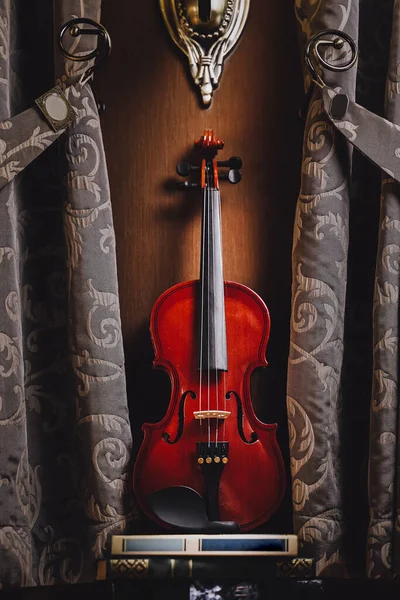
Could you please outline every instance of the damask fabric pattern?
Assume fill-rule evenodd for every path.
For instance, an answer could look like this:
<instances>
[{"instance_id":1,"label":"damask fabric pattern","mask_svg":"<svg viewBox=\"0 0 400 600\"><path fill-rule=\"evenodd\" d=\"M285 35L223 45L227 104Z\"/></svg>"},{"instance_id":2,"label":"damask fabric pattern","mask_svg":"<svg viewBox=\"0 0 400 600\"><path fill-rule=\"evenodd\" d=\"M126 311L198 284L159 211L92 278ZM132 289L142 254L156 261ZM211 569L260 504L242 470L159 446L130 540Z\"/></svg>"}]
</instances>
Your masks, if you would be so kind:
<instances>
[{"instance_id":1,"label":"damask fabric pattern","mask_svg":"<svg viewBox=\"0 0 400 600\"><path fill-rule=\"evenodd\" d=\"M399 298L400 272L399 265L400 243L400 185L389 176L384 175L382 183L381 205L373 318L374 328L373 350L374 374L371 409L370 466L369 470L370 508L370 518L368 532L368 575L374 577L400 573L400 498L399 461L400 457L399 386L398 378L399 366ZM393 8L393 25L388 68L386 103L386 117L400 133L400 1L395 0ZM400 143L391 149L398 160L400 154Z\"/></svg>"},{"instance_id":2,"label":"damask fabric pattern","mask_svg":"<svg viewBox=\"0 0 400 600\"><path fill-rule=\"evenodd\" d=\"M55 143L51 135L41 136L35 117L31 124L23 122L29 134L23 149L45 151L20 173L22 161L10 136L0 136L0 148L3 156L14 151L13 178L0 192L0 408L0 585L28 586L94 580L96 559L102 556L111 535L124 529L133 512L130 501L128 476L131 451L131 437L127 405L116 271L115 243L108 181L97 108L90 86L68 88L77 109L77 119ZM66 20L78 16L99 18L100 1L72 0L54 3L44 0L21 4L0 0L0 118L3 126L15 115L33 105L33 99L54 85L54 77L34 95L23 77L29 65L30 47L17 44L36 41L26 36L27 20L35 31L35 20L49 27L39 39L49 43L43 54L42 71L46 69L46 57L52 57L53 21L56 32ZM66 89L78 76L75 65L59 60L57 69L58 83ZM74 43L93 44L92 39ZM24 52L26 63L20 60Z\"/></svg>"},{"instance_id":3,"label":"damask fabric pattern","mask_svg":"<svg viewBox=\"0 0 400 600\"><path fill-rule=\"evenodd\" d=\"M340 135L336 134L324 110L320 93L317 89L309 108L304 137L301 189L296 211L293 246L293 284L290 352L288 370L288 412L291 453L291 468L293 491L294 525L305 555L315 556L317 573L321 574L333 563L341 565L340 542L344 527L341 498L339 396L341 369L343 357L344 314L346 287L349 205L350 150ZM296 13L302 33L302 43L317 31L328 28L344 29L357 40L358 2L339 2L296 2ZM349 71L341 75L341 88L351 99L355 98L355 72ZM331 73L327 75L327 84L334 84Z\"/></svg>"},{"instance_id":4,"label":"damask fabric pattern","mask_svg":"<svg viewBox=\"0 0 400 600\"><path fill-rule=\"evenodd\" d=\"M335 93L346 93L352 101L355 97L356 69L344 74L323 72L323 79L331 89L316 89L309 108L305 132L301 189L297 209L293 249L293 295L288 387L288 409L290 421L294 522L304 554L316 557L317 575L352 575L352 566L345 549L351 552L356 546L362 554L358 562L364 562L364 572L370 577L391 577L400 572L398 450L399 445L398 350L400 221L399 185L393 178L400 141L400 122L399 77L400 1L375 4L375 18L390 15L393 27L389 61L385 116L391 123L385 124L393 136L376 136L375 121L361 107L352 112L352 106L343 118L330 122L326 112ZM351 311L352 293L346 275L351 253L353 231L349 230L349 208L357 209L357 158L345 138L360 148L385 170L382 186L380 215L370 227L376 229L377 245L375 284L370 298L373 339L366 341L370 344L371 374L364 373L367 382L372 381L366 392L362 384L352 386L370 412L369 422L353 422L366 431L363 439L369 439L369 470L358 464L367 492L364 505L357 506L359 513L369 512L369 522L358 532L359 542L349 541L349 496L360 484L359 473L346 473L346 452L353 451L345 441L349 404L357 400L346 392L346 365L352 338L345 331L351 329L345 315ZM346 30L357 42L365 21L360 17L369 1L342 0L305 2L300 0L296 2L296 12L302 33L302 45L312 34L327 28ZM365 201L379 203L379 189L376 198L365 197ZM359 443L358 431L353 431L354 445ZM340 60L340 54L333 53L330 60ZM376 168L365 163L364 168ZM368 242L374 247L374 238Z\"/></svg>"}]
</instances>

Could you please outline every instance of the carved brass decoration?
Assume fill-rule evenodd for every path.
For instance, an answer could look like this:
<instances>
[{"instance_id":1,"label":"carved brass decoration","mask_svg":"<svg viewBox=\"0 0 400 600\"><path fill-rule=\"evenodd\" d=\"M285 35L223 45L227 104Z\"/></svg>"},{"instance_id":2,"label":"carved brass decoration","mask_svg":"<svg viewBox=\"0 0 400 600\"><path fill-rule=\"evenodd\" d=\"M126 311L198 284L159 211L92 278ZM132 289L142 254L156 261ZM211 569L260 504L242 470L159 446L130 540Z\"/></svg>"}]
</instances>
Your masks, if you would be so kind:
<instances>
[{"instance_id":1,"label":"carved brass decoration","mask_svg":"<svg viewBox=\"0 0 400 600\"><path fill-rule=\"evenodd\" d=\"M195 84L199 86L204 106L210 106L213 92L218 85L222 72L225 57L231 52L238 41L246 22L249 10L250 0L160 0L161 11L168 30L174 42L184 52L188 59L191 74Z\"/></svg>"}]
</instances>

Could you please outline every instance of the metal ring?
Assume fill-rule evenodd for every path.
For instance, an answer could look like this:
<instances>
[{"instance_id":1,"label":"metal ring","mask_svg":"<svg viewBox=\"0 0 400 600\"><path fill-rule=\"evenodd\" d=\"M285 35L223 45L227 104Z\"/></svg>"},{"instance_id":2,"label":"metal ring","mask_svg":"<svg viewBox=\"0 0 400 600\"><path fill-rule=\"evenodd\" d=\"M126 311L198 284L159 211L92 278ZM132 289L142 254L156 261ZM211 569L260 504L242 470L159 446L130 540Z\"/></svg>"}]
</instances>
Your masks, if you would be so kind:
<instances>
[{"instance_id":1,"label":"metal ring","mask_svg":"<svg viewBox=\"0 0 400 600\"><path fill-rule=\"evenodd\" d=\"M64 24L59 34L58 41L62 54L69 59L76 62L82 62L97 58L101 55L101 59L103 60L107 58L111 51L111 39L105 27L99 23L91 19L82 17L80 18L73 19ZM63 42L63 37L67 30L72 37L77 37L80 35L97 35L99 39L98 47L84 55L76 56L67 51ZM93 29L83 29L78 26L81 24L88 24L93 26Z\"/></svg>"},{"instance_id":2,"label":"metal ring","mask_svg":"<svg viewBox=\"0 0 400 600\"><path fill-rule=\"evenodd\" d=\"M305 49L305 62L312 76L313 81L324 84L315 67L310 55L314 55L321 64L327 69L331 71L338 72L346 71L353 67L357 60L358 56L358 52L356 44L352 37L346 33L342 31L334 29L327 29L318 33L311 37ZM345 41L349 44L352 54L350 59L347 63L340 65L333 65L325 60L321 55L319 51L319 46L333 46L338 49L344 46ZM337 37L334 39L322 39L327 35L333 35Z\"/></svg>"}]
</instances>

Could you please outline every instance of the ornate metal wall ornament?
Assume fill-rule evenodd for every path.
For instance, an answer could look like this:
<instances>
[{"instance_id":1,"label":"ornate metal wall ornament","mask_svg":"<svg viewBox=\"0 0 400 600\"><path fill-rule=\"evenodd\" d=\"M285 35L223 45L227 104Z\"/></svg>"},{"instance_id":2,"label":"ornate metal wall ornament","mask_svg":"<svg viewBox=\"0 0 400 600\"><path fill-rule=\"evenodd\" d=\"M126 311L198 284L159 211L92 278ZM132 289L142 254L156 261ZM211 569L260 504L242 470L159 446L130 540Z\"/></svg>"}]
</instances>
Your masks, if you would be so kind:
<instances>
[{"instance_id":1,"label":"ornate metal wall ornament","mask_svg":"<svg viewBox=\"0 0 400 600\"><path fill-rule=\"evenodd\" d=\"M186 55L189 61L190 71L194 81L200 88L203 103L208 107L211 103L213 91L218 85L222 72L225 57L231 52L238 41L246 22L249 10L250 0L159 0L162 13L168 30L174 42Z\"/></svg>"}]
</instances>

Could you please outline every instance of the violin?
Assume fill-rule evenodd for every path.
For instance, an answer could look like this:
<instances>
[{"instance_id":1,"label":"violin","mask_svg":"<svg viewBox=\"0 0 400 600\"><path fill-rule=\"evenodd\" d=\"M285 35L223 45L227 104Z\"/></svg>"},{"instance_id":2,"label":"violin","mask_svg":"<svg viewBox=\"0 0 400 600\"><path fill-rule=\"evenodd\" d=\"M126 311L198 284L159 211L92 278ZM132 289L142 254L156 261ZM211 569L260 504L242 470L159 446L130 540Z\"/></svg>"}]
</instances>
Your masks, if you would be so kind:
<instances>
[{"instance_id":1,"label":"violin","mask_svg":"<svg viewBox=\"0 0 400 600\"><path fill-rule=\"evenodd\" d=\"M153 424L145 423L142 427L144 435L134 466L134 493L140 509L153 521L168 529L180 527L163 515L173 511L173 494L165 511L158 512L150 500L160 492L171 490L190 490L203 499L208 521L237 524L239 531L246 532L266 522L279 507L285 492L285 473L283 461L276 437L277 424L265 424L255 416L250 394L250 378L255 368L267 366L266 351L270 328L269 312L264 302L254 291L242 284L223 280L219 179L227 179L234 183L240 180L241 161L237 156L224 163L216 160L217 152L225 146L210 129L194 144L201 154L201 167L191 167L186 163L177 166L178 175L188 175L190 171L199 172L203 201L200 280L182 282L168 289L158 298L151 313L150 330L155 354L153 366L167 372L171 382L171 396L166 414L160 422ZM220 175L219 168L231 167L228 173ZM186 181L183 188L197 185ZM175 507L178 512L185 507Z\"/></svg>"}]
</instances>

